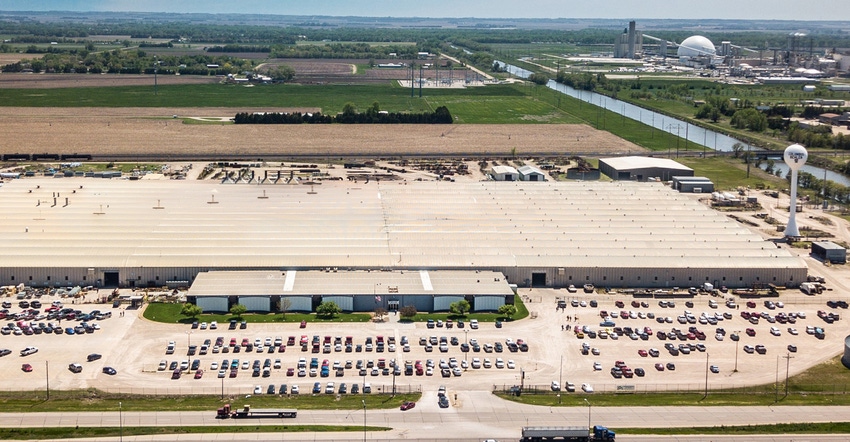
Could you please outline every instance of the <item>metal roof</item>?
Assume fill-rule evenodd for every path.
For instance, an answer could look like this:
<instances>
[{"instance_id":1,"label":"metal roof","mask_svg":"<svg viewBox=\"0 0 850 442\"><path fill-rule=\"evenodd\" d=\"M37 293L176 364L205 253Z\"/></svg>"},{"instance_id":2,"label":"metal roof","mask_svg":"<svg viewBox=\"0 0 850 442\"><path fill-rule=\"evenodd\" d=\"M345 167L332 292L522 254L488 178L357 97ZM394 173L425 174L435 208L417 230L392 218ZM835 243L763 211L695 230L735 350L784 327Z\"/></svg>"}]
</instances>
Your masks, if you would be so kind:
<instances>
[{"instance_id":1,"label":"metal roof","mask_svg":"<svg viewBox=\"0 0 850 442\"><path fill-rule=\"evenodd\" d=\"M0 189L0 242L3 246L0 268L116 267L192 267L212 269L308 268L493 268L533 264L550 267L574 265L684 266L693 268L723 266L732 260L742 267L769 262L778 267L806 268L803 261L708 207L659 183L611 182L434 182L326 183L311 190L311 186L227 184L206 181L25 178L11 181Z\"/></svg>"},{"instance_id":2,"label":"metal roof","mask_svg":"<svg viewBox=\"0 0 850 442\"><path fill-rule=\"evenodd\" d=\"M283 296L348 295L354 296L419 295L437 296L448 295L486 295L505 296L514 294L504 277L500 272L480 271L338 271L291 271L215 271L199 273L188 292L188 296L202 296L255 295L260 296L279 295Z\"/></svg>"},{"instance_id":3,"label":"metal roof","mask_svg":"<svg viewBox=\"0 0 850 442\"><path fill-rule=\"evenodd\" d=\"M682 164L670 159L639 156L626 156L624 157L616 157L600 159L599 161L604 163L617 170L639 169L652 168L661 168L685 171L692 171L694 170Z\"/></svg>"}]
</instances>

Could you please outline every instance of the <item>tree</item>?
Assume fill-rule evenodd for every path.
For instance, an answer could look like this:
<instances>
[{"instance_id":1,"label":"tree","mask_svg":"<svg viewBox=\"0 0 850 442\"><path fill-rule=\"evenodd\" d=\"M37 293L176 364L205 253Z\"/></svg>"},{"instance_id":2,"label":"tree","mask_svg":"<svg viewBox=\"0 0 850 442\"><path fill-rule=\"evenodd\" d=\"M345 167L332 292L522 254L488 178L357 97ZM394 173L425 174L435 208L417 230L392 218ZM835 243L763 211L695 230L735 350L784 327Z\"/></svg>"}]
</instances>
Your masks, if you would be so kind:
<instances>
[{"instance_id":1,"label":"tree","mask_svg":"<svg viewBox=\"0 0 850 442\"><path fill-rule=\"evenodd\" d=\"M281 312L284 317L285 315L292 306L292 301L287 297L282 297L279 302L279 309Z\"/></svg>"},{"instance_id":2,"label":"tree","mask_svg":"<svg viewBox=\"0 0 850 442\"><path fill-rule=\"evenodd\" d=\"M741 143L739 142L735 142L732 147L733 153L735 158L739 158L744 149L745 146Z\"/></svg>"},{"instance_id":3,"label":"tree","mask_svg":"<svg viewBox=\"0 0 850 442\"><path fill-rule=\"evenodd\" d=\"M185 303L181 310L181 315L193 318L195 318L203 312L202 308L194 304L189 303Z\"/></svg>"},{"instance_id":4,"label":"tree","mask_svg":"<svg viewBox=\"0 0 850 442\"><path fill-rule=\"evenodd\" d=\"M400 314L402 318L407 318L409 319L415 317L418 312L415 306L411 305L407 305L402 307L399 309L399 314Z\"/></svg>"},{"instance_id":5,"label":"tree","mask_svg":"<svg viewBox=\"0 0 850 442\"><path fill-rule=\"evenodd\" d=\"M382 322L383 322L383 318L388 314L387 310L381 307L377 307L374 311L374 317L378 320Z\"/></svg>"},{"instance_id":6,"label":"tree","mask_svg":"<svg viewBox=\"0 0 850 442\"><path fill-rule=\"evenodd\" d=\"M511 304L504 304L498 308L498 313L510 319L511 317L517 313L517 308L515 305Z\"/></svg>"},{"instance_id":7,"label":"tree","mask_svg":"<svg viewBox=\"0 0 850 442\"><path fill-rule=\"evenodd\" d=\"M458 315L464 315L471 307L469 302L464 299L457 301L450 304L450 311Z\"/></svg>"},{"instance_id":8,"label":"tree","mask_svg":"<svg viewBox=\"0 0 850 442\"><path fill-rule=\"evenodd\" d=\"M291 67L287 65L280 65L268 71L268 76L272 78L275 81L284 82L292 80L295 76L295 70Z\"/></svg>"},{"instance_id":9,"label":"tree","mask_svg":"<svg viewBox=\"0 0 850 442\"><path fill-rule=\"evenodd\" d=\"M357 113L357 109L355 104L351 102L348 102L344 104L342 112L345 115L353 115Z\"/></svg>"},{"instance_id":10,"label":"tree","mask_svg":"<svg viewBox=\"0 0 850 442\"><path fill-rule=\"evenodd\" d=\"M320 304L316 309L317 315L331 318L338 314L342 312L341 308L333 301L325 301Z\"/></svg>"},{"instance_id":11,"label":"tree","mask_svg":"<svg viewBox=\"0 0 850 442\"><path fill-rule=\"evenodd\" d=\"M241 319L241 316L247 312L247 307L244 305L240 304L236 304L230 308L230 313L235 316L236 316Z\"/></svg>"}]
</instances>

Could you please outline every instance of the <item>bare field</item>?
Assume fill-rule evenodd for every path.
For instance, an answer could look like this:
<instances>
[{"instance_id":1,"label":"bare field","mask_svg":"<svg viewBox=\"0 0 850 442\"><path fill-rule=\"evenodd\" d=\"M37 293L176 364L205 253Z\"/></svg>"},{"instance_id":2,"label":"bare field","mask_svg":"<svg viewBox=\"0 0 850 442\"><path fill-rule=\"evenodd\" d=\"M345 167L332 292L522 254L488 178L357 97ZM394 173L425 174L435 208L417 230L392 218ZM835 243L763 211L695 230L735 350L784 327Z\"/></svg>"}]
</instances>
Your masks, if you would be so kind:
<instances>
[{"instance_id":1,"label":"bare field","mask_svg":"<svg viewBox=\"0 0 850 442\"><path fill-rule=\"evenodd\" d=\"M603 155L645 152L643 148L603 131L598 131L586 125L278 125L188 124L179 118L207 117L233 117L237 112L278 111L291 111L295 109L182 108L0 108L0 126L5 134L18 134L20 137L0 136L0 152L19 153L84 153L98 156L139 154L150 157L159 155L169 158L184 156L290 156L447 155L565 155L584 153Z\"/></svg>"},{"instance_id":2,"label":"bare field","mask_svg":"<svg viewBox=\"0 0 850 442\"><path fill-rule=\"evenodd\" d=\"M0 78L0 88L7 89L20 89L24 88L31 89L44 89L86 87L102 87L154 85L154 75L110 74L44 74L22 73L1 73ZM220 82L220 78L212 76L197 76L157 75L156 82L161 85L207 84ZM1 57L8 55L12 56L16 54L0 54L0 64L6 64L20 61L16 59L7 61Z\"/></svg>"}]
</instances>

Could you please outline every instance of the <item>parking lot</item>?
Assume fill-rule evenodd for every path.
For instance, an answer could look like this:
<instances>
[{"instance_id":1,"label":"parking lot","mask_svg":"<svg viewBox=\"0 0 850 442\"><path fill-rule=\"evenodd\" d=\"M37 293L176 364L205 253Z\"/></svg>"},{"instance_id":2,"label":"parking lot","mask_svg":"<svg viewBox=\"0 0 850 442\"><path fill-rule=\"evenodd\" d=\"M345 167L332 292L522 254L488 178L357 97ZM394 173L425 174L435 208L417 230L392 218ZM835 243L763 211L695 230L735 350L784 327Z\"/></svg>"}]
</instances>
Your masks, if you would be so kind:
<instances>
[{"instance_id":1,"label":"parking lot","mask_svg":"<svg viewBox=\"0 0 850 442\"><path fill-rule=\"evenodd\" d=\"M384 323L307 323L304 329L298 324L252 324L233 330L221 323L216 329L156 323L139 318L139 311L92 303L73 306L83 311L112 311L111 317L93 321L101 330L77 335L60 334L0 335L0 347L11 351L0 359L0 365L6 374L0 384L2 390L45 389L63 389L94 387L115 392L170 394L253 394L258 385L264 395L271 383L279 393L281 384L298 385L301 394L311 392L316 381L324 392L331 381L337 393L342 382L348 394L356 383L360 392L365 381L373 392L390 391L394 382L398 391L434 391L443 384L452 392L510 387L524 382L527 387L549 389L553 380L561 386L589 384L597 393L625 387L639 390L698 390L704 387L707 367L717 367L709 373L709 389L774 382L777 375L784 379L786 365L791 375L842 352L845 332L841 331L842 306L827 307L830 292L811 297L791 290L772 300L784 303L768 308L762 300L726 302L726 298L700 294L691 299L672 299L673 305L653 298L635 299L626 294L570 293L564 289L520 289L533 318L503 324L499 329L492 323L481 323L478 329L427 325L402 323L393 315ZM615 377L614 365L627 366L632 377ZM230 367L218 376L225 359L231 367L234 359L240 360L234 376ZM830 324L817 312L839 314L839 320ZM509 343L527 342L527 351L511 351ZM38 353L20 356L25 347L38 347ZM603 310L612 324L601 327ZM90 353L103 354L101 359L86 361ZM83 368L76 374L67 368L76 363ZM103 374L103 367L114 367L115 375ZM79 325L80 321L64 320L62 326ZM318 353L313 353L313 339L319 339ZM758 321L742 318L742 313L759 317ZM384 351L378 352L378 337L384 341ZM218 337L222 341L217 354L213 349ZM173 354L166 354L169 342L174 342ZM323 361L327 360L327 377L322 376ZM49 305L54 300L45 296L41 305ZM824 330L821 338L816 337L814 327ZM310 365L314 357L316 374L312 376ZM27 373L21 368L26 362L33 369ZM449 367L444 378L441 360ZM176 362L179 378L170 367ZM195 355L189 355L189 346L195 346ZM399 371L392 370L393 360L398 363ZM208 339L206 354L199 354ZM624 333L614 340L615 329ZM267 339L275 350L270 353ZM566 307L557 308L560 299Z\"/></svg>"}]
</instances>

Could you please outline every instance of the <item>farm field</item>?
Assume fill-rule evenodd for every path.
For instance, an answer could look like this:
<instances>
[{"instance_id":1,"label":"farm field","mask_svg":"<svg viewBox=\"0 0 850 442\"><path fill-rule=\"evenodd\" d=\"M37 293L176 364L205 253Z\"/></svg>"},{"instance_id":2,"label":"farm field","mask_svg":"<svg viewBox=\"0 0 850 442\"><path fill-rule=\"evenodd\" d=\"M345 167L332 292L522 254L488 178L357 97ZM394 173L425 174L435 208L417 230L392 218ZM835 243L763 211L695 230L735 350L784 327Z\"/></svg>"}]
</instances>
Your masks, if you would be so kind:
<instances>
[{"instance_id":1,"label":"farm field","mask_svg":"<svg viewBox=\"0 0 850 442\"><path fill-rule=\"evenodd\" d=\"M8 133L26 134L26 144L7 137L0 139L0 152L88 153L97 156L120 155L173 158L184 156L226 156L243 155L247 157L290 156L429 156L478 155L487 156L530 155L568 155L585 152L609 154L643 151L640 147L607 133L582 124L551 124L539 125L517 124L399 125L272 125L182 124L181 118L202 117L230 117L240 110L291 111L293 108L168 108L0 108L0 123ZM56 143L56 133L62 133L62 143Z\"/></svg>"}]
</instances>

